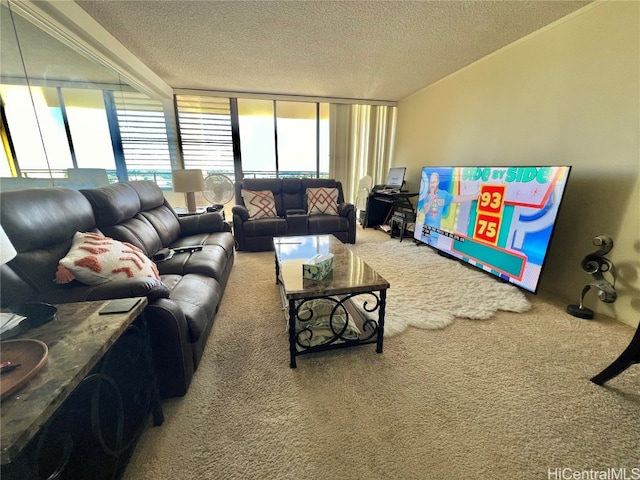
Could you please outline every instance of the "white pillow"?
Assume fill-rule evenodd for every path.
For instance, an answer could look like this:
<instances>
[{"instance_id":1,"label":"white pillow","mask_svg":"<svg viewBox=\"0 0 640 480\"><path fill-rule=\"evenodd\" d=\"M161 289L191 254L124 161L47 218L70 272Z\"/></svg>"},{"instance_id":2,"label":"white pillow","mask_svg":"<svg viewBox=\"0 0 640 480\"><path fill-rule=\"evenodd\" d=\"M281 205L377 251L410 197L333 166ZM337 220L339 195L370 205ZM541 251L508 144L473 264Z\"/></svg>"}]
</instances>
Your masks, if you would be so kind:
<instances>
[{"instance_id":1,"label":"white pillow","mask_svg":"<svg viewBox=\"0 0 640 480\"><path fill-rule=\"evenodd\" d=\"M149 277L161 280L156 266L139 248L131 244L121 242L98 234L75 232L71 248L65 257L59 261L58 270L56 274L56 283L68 283L74 279L88 285L97 285L111 281L137 277Z\"/></svg>"},{"instance_id":2,"label":"white pillow","mask_svg":"<svg viewBox=\"0 0 640 480\"><path fill-rule=\"evenodd\" d=\"M273 194L271 190L261 191L252 191L243 189L241 193L244 200L245 205L248 209L250 218L277 217L275 201Z\"/></svg>"},{"instance_id":3,"label":"white pillow","mask_svg":"<svg viewBox=\"0 0 640 480\"><path fill-rule=\"evenodd\" d=\"M333 188L322 187L318 188L307 188L306 192L308 209L308 215L320 214L333 215L338 215L337 198L338 200L338 188Z\"/></svg>"}]
</instances>

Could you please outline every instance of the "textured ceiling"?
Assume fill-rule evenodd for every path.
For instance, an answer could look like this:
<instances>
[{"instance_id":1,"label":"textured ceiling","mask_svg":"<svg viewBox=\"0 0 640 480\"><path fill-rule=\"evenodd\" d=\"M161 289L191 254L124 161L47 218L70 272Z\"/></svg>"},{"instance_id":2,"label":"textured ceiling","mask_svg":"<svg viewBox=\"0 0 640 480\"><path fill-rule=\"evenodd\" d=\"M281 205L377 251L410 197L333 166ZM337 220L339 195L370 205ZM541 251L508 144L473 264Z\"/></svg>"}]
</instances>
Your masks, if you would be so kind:
<instances>
[{"instance_id":1,"label":"textured ceiling","mask_svg":"<svg viewBox=\"0 0 640 480\"><path fill-rule=\"evenodd\" d=\"M122 1L77 0L80 6L145 64L173 88L197 89L313 96L354 99L397 101L552 22L586 5L591 1L476 1L196 1Z\"/></svg>"}]
</instances>

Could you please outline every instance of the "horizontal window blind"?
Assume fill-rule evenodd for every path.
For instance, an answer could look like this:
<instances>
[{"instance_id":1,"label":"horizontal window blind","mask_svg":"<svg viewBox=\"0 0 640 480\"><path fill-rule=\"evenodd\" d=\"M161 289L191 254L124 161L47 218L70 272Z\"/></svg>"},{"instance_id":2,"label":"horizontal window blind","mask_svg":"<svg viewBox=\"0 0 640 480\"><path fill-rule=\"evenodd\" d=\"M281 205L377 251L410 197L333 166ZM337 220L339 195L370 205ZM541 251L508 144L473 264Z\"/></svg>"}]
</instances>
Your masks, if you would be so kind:
<instances>
[{"instance_id":1,"label":"horizontal window blind","mask_svg":"<svg viewBox=\"0 0 640 480\"><path fill-rule=\"evenodd\" d=\"M233 178L234 172L234 161L230 102L229 98L187 95L176 95L176 100L179 128L185 169L200 169L205 173L225 173Z\"/></svg>"},{"instance_id":2,"label":"horizontal window blind","mask_svg":"<svg viewBox=\"0 0 640 480\"><path fill-rule=\"evenodd\" d=\"M130 91L115 91L114 99L126 165L128 172L135 174L139 172L166 172L170 177L171 167L171 161L164 112L162 103L138 92Z\"/></svg>"}]
</instances>

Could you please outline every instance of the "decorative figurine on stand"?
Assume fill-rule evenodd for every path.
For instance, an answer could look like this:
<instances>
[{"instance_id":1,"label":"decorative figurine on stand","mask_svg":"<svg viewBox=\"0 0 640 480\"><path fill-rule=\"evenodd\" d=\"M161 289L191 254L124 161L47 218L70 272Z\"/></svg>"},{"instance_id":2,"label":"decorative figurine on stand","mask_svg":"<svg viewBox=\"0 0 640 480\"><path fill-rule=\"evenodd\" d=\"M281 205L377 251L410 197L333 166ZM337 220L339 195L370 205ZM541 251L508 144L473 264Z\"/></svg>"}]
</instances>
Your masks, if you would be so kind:
<instances>
[{"instance_id":1,"label":"decorative figurine on stand","mask_svg":"<svg viewBox=\"0 0 640 480\"><path fill-rule=\"evenodd\" d=\"M612 262L604 256L613 249L613 240L608 235L599 235L593 238L593 244L600 247L597 251L584 257L581 263L583 270L592 275L594 279L591 283L585 286L582 291L579 305L568 305L566 311L570 314L579 318L590 319L594 318L594 311L583 306L585 294L594 286L598 290L598 298L605 303L613 303L617 298L617 294L615 288L615 268ZM613 283L609 282L604 276L606 272L610 273Z\"/></svg>"}]
</instances>

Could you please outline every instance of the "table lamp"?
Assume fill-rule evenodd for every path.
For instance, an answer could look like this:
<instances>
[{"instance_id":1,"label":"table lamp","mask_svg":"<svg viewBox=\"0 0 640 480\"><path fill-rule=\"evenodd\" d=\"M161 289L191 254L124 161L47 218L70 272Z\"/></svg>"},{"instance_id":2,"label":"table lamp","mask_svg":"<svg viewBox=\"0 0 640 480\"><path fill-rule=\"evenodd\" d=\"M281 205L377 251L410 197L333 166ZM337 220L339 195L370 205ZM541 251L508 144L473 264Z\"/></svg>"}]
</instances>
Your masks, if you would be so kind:
<instances>
[{"instance_id":1,"label":"table lamp","mask_svg":"<svg viewBox=\"0 0 640 480\"><path fill-rule=\"evenodd\" d=\"M196 213L196 205L194 192L204 191L205 187L202 170L198 169L181 169L172 171L173 189L176 192L184 192L187 196L187 208L189 213Z\"/></svg>"},{"instance_id":2,"label":"table lamp","mask_svg":"<svg viewBox=\"0 0 640 480\"><path fill-rule=\"evenodd\" d=\"M0 226L0 261L2 265L3 265L13 259L17 254L16 250L8 237L5 232L2 226Z\"/></svg>"}]
</instances>

